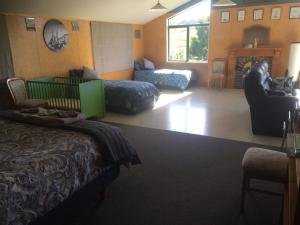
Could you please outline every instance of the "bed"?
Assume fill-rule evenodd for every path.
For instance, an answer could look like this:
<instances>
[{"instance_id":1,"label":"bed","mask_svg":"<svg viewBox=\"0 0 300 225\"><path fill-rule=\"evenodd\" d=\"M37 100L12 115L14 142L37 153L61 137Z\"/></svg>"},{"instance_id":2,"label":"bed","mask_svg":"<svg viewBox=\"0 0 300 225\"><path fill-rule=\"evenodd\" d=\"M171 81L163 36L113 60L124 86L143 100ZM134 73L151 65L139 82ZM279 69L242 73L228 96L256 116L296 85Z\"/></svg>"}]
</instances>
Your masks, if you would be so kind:
<instances>
[{"instance_id":1,"label":"bed","mask_svg":"<svg viewBox=\"0 0 300 225\"><path fill-rule=\"evenodd\" d=\"M104 81L105 93L105 97L106 107L107 111L130 114L135 114L140 112L146 109L152 108L159 97L160 93L158 89L154 85L150 83L138 81L122 80L108 80Z\"/></svg>"},{"instance_id":2,"label":"bed","mask_svg":"<svg viewBox=\"0 0 300 225\"><path fill-rule=\"evenodd\" d=\"M135 151L118 128L95 121L82 120L68 124L55 124L43 123L39 120L33 120L30 115L14 111L0 111L0 184L0 225L17 225L38 224L38 220L43 224L57 212L61 212L66 201L70 207L70 199L75 198L87 188L91 191L92 183L97 183L97 190L102 190L118 176L120 165L140 164L140 161ZM84 198L77 198L76 205ZM59 224L53 221L48 224Z\"/></svg>"},{"instance_id":3,"label":"bed","mask_svg":"<svg viewBox=\"0 0 300 225\"><path fill-rule=\"evenodd\" d=\"M186 89L191 85L193 85L196 81L197 77L193 71L191 70L186 70L164 69L145 69L144 65L142 61L137 61L135 62L134 71L134 79L135 81L139 81L148 82L154 84L156 87L166 89L171 89L180 90L182 91Z\"/></svg>"}]
</instances>

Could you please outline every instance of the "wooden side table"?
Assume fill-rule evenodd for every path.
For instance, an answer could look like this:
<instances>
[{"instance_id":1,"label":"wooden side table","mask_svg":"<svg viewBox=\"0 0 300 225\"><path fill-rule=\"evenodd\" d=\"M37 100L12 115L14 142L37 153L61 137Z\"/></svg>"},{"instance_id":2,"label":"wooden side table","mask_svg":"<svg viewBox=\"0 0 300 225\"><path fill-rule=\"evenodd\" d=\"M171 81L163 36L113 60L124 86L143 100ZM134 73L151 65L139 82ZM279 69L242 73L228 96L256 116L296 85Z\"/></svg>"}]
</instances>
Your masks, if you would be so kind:
<instances>
[{"instance_id":1,"label":"wooden side table","mask_svg":"<svg viewBox=\"0 0 300 225\"><path fill-rule=\"evenodd\" d=\"M289 180L288 184L285 188L284 195L284 200L283 219L283 224L286 225L300 225L300 195L299 191L300 171L300 158L290 158L289 161Z\"/></svg>"}]
</instances>

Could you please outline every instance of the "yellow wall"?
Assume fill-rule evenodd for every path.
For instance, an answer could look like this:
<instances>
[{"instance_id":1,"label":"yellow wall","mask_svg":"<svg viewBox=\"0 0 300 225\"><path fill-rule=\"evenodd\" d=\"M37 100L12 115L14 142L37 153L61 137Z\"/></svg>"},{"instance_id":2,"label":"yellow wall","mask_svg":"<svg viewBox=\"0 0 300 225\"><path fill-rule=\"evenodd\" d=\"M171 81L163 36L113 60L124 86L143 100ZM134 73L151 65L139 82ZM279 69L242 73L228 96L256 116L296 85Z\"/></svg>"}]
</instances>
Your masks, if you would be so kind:
<instances>
[{"instance_id":1,"label":"yellow wall","mask_svg":"<svg viewBox=\"0 0 300 225\"><path fill-rule=\"evenodd\" d=\"M270 28L270 46L275 47L282 47L283 49L281 60L281 74L275 74L278 75L283 75L287 68L288 62L289 47L291 42L300 42L300 19L289 19L290 6L300 6L300 3L292 3L288 4L284 4L250 7L233 8L224 10L225 9L213 9L211 16L210 34L209 55L209 71L211 71L211 61L215 58L228 58L228 51L230 48L241 47L243 46L243 30L254 25L261 25ZM281 7L281 20L271 20L271 9L275 7ZM264 9L264 19L253 21L253 9ZM220 23L220 16L222 10L226 11L230 11L230 23ZM240 9L246 11L245 21L241 22L237 22L237 13Z\"/></svg>"},{"instance_id":2,"label":"yellow wall","mask_svg":"<svg viewBox=\"0 0 300 225\"><path fill-rule=\"evenodd\" d=\"M61 52L53 52L46 47L43 37L43 29L45 24L49 18L43 17L36 17L36 32L27 32L25 25L25 16L7 15L6 18L12 52L12 54L15 71L16 76L20 76L29 79L45 76L53 75L64 76L68 74L69 69L80 68L84 65L89 67L93 67L93 62L91 41L90 24L88 21L80 21L80 31L73 32L71 26L71 21L63 19L59 19L65 26L69 35L69 42L67 47Z\"/></svg>"},{"instance_id":3,"label":"yellow wall","mask_svg":"<svg viewBox=\"0 0 300 225\"><path fill-rule=\"evenodd\" d=\"M15 15L6 15L7 24L10 41L15 72L16 76L22 77L26 79L31 79L43 76L67 76L70 69L79 68L83 66L94 68L90 23L89 21L80 20L80 31L72 31L71 20L63 19L59 19L65 26L69 35L69 39L68 46L61 52L53 52L46 47L43 37L43 29L46 22L52 18L42 17L35 17L36 21L36 32L27 32L25 24L25 16ZM134 59L143 59L144 55L143 29L142 25L132 25L133 33L133 55ZM129 68L125 70L106 73L102 74L103 79L132 79L133 68ZM134 30L140 29L142 33L141 39L134 39Z\"/></svg>"},{"instance_id":4,"label":"yellow wall","mask_svg":"<svg viewBox=\"0 0 300 225\"><path fill-rule=\"evenodd\" d=\"M145 58L149 59L155 63L156 67L161 68L187 69L191 69L196 71L198 75L199 79L198 80L200 85L205 86L207 85L208 66L207 62L199 63L179 63L167 62L167 38L166 19L173 14L166 14L144 25L144 52Z\"/></svg>"},{"instance_id":5,"label":"yellow wall","mask_svg":"<svg viewBox=\"0 0 300 225\"><path fill-rule=\"evenodd\" d=\"M134 60L142 60L144 57L144 38L143 25L132 25L133 31L133 48ZM136 39L134 34L135 30L140 30L141 32L141 37L140 39Z\"/></svg>"},{"instance_id":6,"label":"yellow wall","mask_svg":"<svg viewBox=\"0 0 300 225\"><path fill-rule=\"evenodd\" d=\"M110 72L105 73L101 74L101 79L108 80L131 80L133 76L133 68L130 68L130 69L118 71Z\"/></svg>"},{"instance_id":7,"label":"yellow wall","mask_svg":"<svg viewBox=\"0 0 300 225\"><path fill-rule=\"evenodd\" d=\"M144 41L145 45L144 49L145 53L145 57L155 62L155 63L159 68L163 67L183 69L193 69L197 71L199 78L199 84L203 86L207 85L211 69L211 63L214 58L228 58L228 50L231 48L243 46L243 30L256 24L265 26L270 28L270 45L274 47L283 47L281 66L281 74L282 76L287 68L288 61L289 47L291 42L300 42L300 19L289 19L289 14L290 6L300 6L300 3L291 3L289 4L268 5L264 6L247 7L224 9L213 9L211 15L211 19L209 39L209 58L208 63L167 63L167 26L166 21L172 14L166 14L144 25ZM271 20L271 9L274 7L280 7L282 8L280 20ZM253 21L253 9L259 9L264 9L264 19L262 20ZM222 10L226 11L230 11L230 23L220 23L220 15ZM237 12L242 9L246 11L245 21L241 22L237 22Z\"/></svg>"}]
</instances>

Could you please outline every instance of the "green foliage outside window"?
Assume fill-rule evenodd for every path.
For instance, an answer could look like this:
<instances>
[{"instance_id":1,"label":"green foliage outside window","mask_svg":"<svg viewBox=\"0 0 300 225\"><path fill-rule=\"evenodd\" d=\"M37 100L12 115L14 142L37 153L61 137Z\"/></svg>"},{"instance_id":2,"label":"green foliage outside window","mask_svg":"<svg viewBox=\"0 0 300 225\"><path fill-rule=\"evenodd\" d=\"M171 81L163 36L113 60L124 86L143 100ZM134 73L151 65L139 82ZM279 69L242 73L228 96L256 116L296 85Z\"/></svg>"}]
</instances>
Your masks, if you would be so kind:
<instances>
[{"instance_id":1,"label":"green foliage outside window","mask_svg":"<svg viewBox=\"0 0 300 225\"><path fill-rule=\"evenodd\" d=\"M209 30L208 26L198 26L196 27L195 27L197 31L197 35L193 37L190 38L190 44L189 55L189 59L193 61L207 61L208 59L208 34Z\"/></svg>"},{"instance_id":2,"label":"green foliage outside window","mask_svg":"<svg viewBox=\"0 0 300 225\"><path fill-rule=\"evenodd\" d=\"M208 61L208 47L209 25L210 21L211 1L209 0L204 0L184 10L173 16L168 19L168 57L169 61L183 61L187 62L204 61Z\"/></svg>"}]
</instances>

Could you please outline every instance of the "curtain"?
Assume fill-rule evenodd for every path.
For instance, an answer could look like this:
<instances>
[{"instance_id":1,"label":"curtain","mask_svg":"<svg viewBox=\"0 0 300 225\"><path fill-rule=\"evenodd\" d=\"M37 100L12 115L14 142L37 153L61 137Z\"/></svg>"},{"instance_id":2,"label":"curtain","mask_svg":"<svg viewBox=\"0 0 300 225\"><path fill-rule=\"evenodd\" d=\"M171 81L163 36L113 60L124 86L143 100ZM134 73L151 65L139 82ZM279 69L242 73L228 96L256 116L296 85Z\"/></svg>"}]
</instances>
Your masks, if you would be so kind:
<instances>
[{"instance_id":1,"label":"curtain","mask_svg":"<svg viewBox=\"0 0 300 225\"><path fill-rule=\"evenodd\" d=\"M0 79L11 77L15 76L14 75L14 70L13 66L12 57L9 39L7 27L6 22L5 15L0 15L0 62ZM24 21L24 25L25 27L25 23Z\"/></svg>"},{"instance_id":2,"label":"curtain","mask_svg":"<svg viewBox=\"0 0 300 225\"><path fill-rule=\"evenodd\" d=\"M131 25L123 24L100 22L91 22L92 34L93 51L94 57L95 69L101 73L106 72L118 71L128 69L133 67L133 51L132 34L132 30Z\"/></svg>"}]
</instances>

